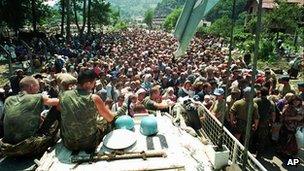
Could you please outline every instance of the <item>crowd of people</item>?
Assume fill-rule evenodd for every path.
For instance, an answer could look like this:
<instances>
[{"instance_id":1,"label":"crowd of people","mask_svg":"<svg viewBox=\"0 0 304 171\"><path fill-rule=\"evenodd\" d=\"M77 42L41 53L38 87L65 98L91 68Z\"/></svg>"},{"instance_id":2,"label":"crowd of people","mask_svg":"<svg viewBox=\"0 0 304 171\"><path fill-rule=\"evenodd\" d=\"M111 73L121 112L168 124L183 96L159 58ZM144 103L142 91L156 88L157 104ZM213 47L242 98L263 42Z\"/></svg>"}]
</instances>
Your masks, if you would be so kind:
<instances>
[{"instance_id":1,"label":"crowd of people","mask_svg":"<svg viewBox=\"0 0 304 171\"><path fill-rule=\"evenodd\" d=\"M26 71L19 69L1 89L1 123L3 131L0 149L7 155L14 155L29 154L29 150L20 153L22 142L31 138L33 142L46 146L45 140L32 138L43 136L47 142L54 142L55 130L59 128L61 137L65 146L71 150L93 150L99 143L103 135L117 116L128 115L132 117L137 113L145 113L155 110L166 110L173 106L179 98L188 97L201 102L217 118L222 121L236 138L244 142L248 113L248 104L251 90L250 86L254 84L255 93L253 112L251 151L259 156L270 144L274 144L280 154L289 155L296 155L298 151L298 146L295 135L298 128L303 127L304 121L304 82L299 82L297 87L293 88L289 83L289 75L277 76L271 68L267 68L258 72L253 83L252 78L251 55L246 54L240 58L233 58L232 65L228 67L228 49L223 39L209 36L193 39L185 56L181 58L175 58L173 54L179 44L173 36L165 32L135 28L130 29L116 33L96 34L86 38L79 36L74 36L69 44L53 36L46 37L43 41L36 39L31 42L32 50L18 44L19 50L15 49L16 61L29 58L32 54L34 70L40 72L28 77ZM49 113L41 120L41 114L44 109L49 109ZM53 124L58 119L58 128ZM227 91L228 97L224 99Z\"/></svg>"}]
</instances>

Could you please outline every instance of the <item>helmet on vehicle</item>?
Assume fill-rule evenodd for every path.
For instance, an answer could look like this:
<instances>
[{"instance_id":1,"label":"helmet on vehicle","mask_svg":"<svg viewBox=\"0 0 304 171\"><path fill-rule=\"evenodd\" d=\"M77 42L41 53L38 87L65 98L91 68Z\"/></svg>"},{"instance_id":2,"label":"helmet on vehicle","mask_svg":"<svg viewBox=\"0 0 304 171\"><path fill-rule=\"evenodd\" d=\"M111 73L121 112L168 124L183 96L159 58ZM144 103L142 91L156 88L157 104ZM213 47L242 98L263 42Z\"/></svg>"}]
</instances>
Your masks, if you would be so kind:
<instances>
[{"instance_id":1,"label":"helmet on vehicle","mask_svg":"<svg viewBox=\"0 0 304 171\"><path fill-rule=\"evenodd\" d=\"M157 134L158 130L157 121L155 117L153 116L146 116L148 117L144 117L141 121L140 126L140 132L144 135L148 136L152 135Z\"/></svg>"},{"instance_id":2,"label":"helmet on vehicle","mask_svg":"<svg viewBox=\"0 0 304 171\"><path fill-rule=\"evenodd\" d=\"M115 127L118 129L125 129L132 130L134 127L134 123L133 119L129 116L128 115L124 115L119 117L115 120Z\"/></svg>"}]
</instances>

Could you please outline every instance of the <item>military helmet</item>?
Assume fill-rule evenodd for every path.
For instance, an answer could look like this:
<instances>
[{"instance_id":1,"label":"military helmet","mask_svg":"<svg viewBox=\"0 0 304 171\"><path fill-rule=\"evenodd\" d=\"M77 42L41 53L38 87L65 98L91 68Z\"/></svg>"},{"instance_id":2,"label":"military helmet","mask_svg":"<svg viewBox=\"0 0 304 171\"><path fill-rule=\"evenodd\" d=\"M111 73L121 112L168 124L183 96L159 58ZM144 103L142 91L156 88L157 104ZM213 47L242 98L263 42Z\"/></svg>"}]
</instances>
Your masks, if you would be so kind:
<instances>
[{"instance_id":1,"label":"military helmet","mask_svg":"<svg viewBox=\"0 0 304 171\"><path fill-rule=\"evenodd\" d=\"M127 115L123 115L123 116L118 117L115 122L115 127L118 129L124 129L133 130L134 126L134 122L132 118L131 117Z\"/></svg>"},{"instance_id":2,"label":"military helmet","mask_svg":"<svg viewBox=\"0 0 304 171\"><path fill-rule=\"evenodd\" d=\"M146 116L148 117L144 117L141 121L140 126L140 132L144 135L148 136L157 134L158 130L157 121L155 117L153 116Z\"/></svg>"}]
</instances>

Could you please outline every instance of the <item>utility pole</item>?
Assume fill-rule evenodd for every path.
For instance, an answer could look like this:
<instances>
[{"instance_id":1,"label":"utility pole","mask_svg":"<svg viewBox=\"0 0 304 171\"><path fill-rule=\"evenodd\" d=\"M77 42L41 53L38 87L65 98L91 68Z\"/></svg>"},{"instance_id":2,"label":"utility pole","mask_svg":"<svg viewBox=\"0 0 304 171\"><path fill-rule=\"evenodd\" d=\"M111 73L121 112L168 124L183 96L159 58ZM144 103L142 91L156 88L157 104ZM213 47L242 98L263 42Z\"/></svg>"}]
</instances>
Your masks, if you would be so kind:
<instances>
[{"instance_id":1,"label":"utility pole","mask_svg":"<svg viewBox=\"0 0 304 171\"><path fill-rule=\"evenodd\" d=\"M232 61L232 52L234 44L234 35L233 37L235 24L236 16L236 0L233 0L232 12L231 17L231 22L232 20L230 31L230 39L229 52L228 65L227 69L228 77L227 79L229 79L230 73L231 75L230 68ZM218 147L221 148L222 148L223 140L224 126L224 122L227 115L229 115L228 107L226 105L225 108L225 113L223 117L222 115L221 121L222 125L221 126L221 134L218 141ZM228 92L228 90L231 84L229 80L228 80L226 85L225 94L225 102L227 102Z\"/></svg>"},{"instance_id":2,"label":"utility pole","mask_svg":"<svg viewBox=\"0 0 304 171\"><path fill-rule=\"evenodd\" d=\"M255 46L254 50L253 67L253 74L251 80L251 90L248 108L247 117L246 133L245 138L245 142L244 146L245 148L243 154L243 161L242 170L245 171L246 169L247 162L248 158L248 148L250 140L250 135L252 127L252 123L253 107L253 103L254 93L255 95L254 87L255 77L257 73L257 61L259 49L260 36L261 28L261 22L262 10L262 6L263 0L259 0L257 16L257 23L255 35Z\"/></svg>"}]
</instances>

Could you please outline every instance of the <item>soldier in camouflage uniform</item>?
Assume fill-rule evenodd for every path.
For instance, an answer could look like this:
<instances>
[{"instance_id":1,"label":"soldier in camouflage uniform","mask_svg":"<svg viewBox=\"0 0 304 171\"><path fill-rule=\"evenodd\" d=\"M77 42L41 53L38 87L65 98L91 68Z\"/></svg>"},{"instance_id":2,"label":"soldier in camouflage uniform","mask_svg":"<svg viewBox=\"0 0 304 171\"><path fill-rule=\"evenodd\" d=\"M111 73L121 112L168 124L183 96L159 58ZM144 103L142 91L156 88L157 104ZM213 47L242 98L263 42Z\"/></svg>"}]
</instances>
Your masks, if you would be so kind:
<instances>
[{"instance_id":1,"label":"soldier in camouflage uniform","mask_svg":"<svg viewBox=\"0 0 304 171\"><path fill-rule=\"evenodd\" d=\"M48 147L54 143L56 131L48 132L49 127L47 129L46 125L52 126L46 118L42 124L41 118L41 114L43 110L43 105L54 106L58 105L59 101L57 98L49 98L41 94L36 94L39 90L39 84L35 77L27 76L20 80L20 86L21 92L17 95L8 97L5 102L4 109L4 118L3 122L4 126L4 138L0 140L0 145L1 151L4 155L9 156L32 156L40 154L45 151ZM48 115L59 115L57 111L53 107Z\"/></svg>"},{"instance_id":2,"label":"soldier in camouflage uniform","mask_svg":"<svg viewBox=\"0 0 304 171\"><path fill-rule=\"evenodd\" d=\"M147 110L153 111L157 110L161 110L164 111L168 110L170 106L173 106L174 102L169 103L167 102L160 102L161 97L160 86L154 86L150 91L150 96L148 96L143 100L143 104Z\"/></svg>"},{"instance_id":3,"label":"soldier in camouflage uniform","mask_svg":"<svg viewBox=\"0 0 304 171\"><path fill-rule=\"evenodd\" d=\"M105 104L99 96L91 93L95 86L96 80L96 74L91 70L87 69L80 72L78 76L78 86L76 90L71 90L63 92L59 97L60 101L61 119L61 135L63 142L64 146L73 151L83 150L93 152L102 140L102 136L105 132L107 125L105 122L99 122L104 124L100 127L98 126L98 117L100 116L108 122L112 122L114 120L114 116L110 110L105 106Z\"/></svg>"}]
</instances>

